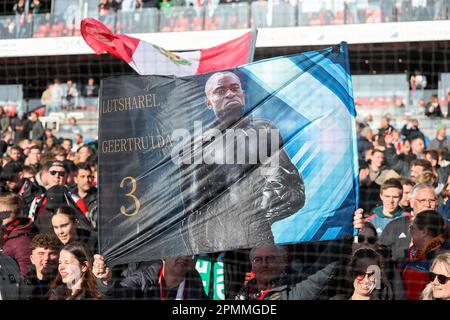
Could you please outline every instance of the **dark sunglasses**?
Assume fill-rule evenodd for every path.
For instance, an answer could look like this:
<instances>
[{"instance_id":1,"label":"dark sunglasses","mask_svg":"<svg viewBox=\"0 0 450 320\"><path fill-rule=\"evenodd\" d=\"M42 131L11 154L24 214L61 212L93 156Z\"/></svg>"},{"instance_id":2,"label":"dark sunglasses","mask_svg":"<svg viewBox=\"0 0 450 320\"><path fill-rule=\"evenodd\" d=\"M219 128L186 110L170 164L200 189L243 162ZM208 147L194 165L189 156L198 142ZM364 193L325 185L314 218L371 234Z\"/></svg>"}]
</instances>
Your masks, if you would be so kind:
<instances>
[{"instance_id":1,"label":"dark sunglasses","mask_svg":"<svg viewBox=\"0 0 450 320\"><path fill-rule=\"evenodd\" d=\"M269 263L274 263L276 261L277 257L273 255L270 255L266 256L260 256L256 257L251 261L256 265L260 265L264 262Z\"/></svg>"},{"instance_id":2,"label":"dark sunglasses","mask_svg":"<svg viewBox=\"0 0 450 320\"><path fill-rule=\"evenodd\" d=\"M358 271L353 271L353 277L360 281L362 281L366 276L367 275L370 279L375 273L375 271L370 272Z\"/></svg>"},{"instance_id":3,"label":"dark sunglasses","mask_svg":"<svg viewBox=\"0 0 450 320\"><path fill-rule=\"evenodd\" d=\"M445 275L433 273L434 272L429 272L429 278L430 282L433 282L437 276L437 278L439 283L442 285L446 284L450 277L445 276Z\"/></svg>"},{"instance_id":4,"label":"dark sunglasses","mask_svg":"<svg viewBox=\"0 0 450 320\"><path fill-rule=\"evenodd\" d=\"M366 240L367 238L367 242L370 244L375 244L377 240L377 238L373 236L369 236L367 237L363 235L358 235L358 243L364 243Z\"/></svg>"},{"instance_id":5,"label":"dark sunglasses","mask_svg":"<svg viewBox=\"0 0 450 320\"><path fill-rule=\"evenodd\" d=\"M64 171L59 171L53 170L48 172L53 176L57 174L60 176L65 176L66 174L66 172Z\"/></svg>"}]
</instances>

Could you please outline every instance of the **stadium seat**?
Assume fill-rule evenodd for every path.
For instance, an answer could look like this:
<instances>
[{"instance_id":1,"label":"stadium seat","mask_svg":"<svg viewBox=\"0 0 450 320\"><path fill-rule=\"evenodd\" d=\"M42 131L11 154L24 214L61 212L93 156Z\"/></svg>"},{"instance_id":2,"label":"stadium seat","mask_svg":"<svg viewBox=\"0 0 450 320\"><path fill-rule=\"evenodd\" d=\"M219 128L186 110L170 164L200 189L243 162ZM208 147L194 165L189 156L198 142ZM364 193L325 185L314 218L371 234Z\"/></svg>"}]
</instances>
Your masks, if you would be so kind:
<instances>
[{"instance_id":1,"label":"stadium seat","mask_svg":"<svg viewBox=\"0 0 450 320\"><path fill-rule=\"evenodd\" d=\"M5 104L7 105L2 105L6 113L9 117L13 117L16 114L17 106L16 104Z\"/></svg>"},{"instance_id":2,"label":"stadium seat","mask_svg":"<svg viewBox=\"0 0 450 320\"><path fill-rule=\"evenodd\" d=\"M50 30L49 35L51 37L60 37L62 34L64 27L64 25L61 21L60 23L52 25Z\"/></svg>"},{"instance_id":3,"label":"stadium seat","mask_svg":"<svg viewBox=\"0 0 450 320\"><path fill-rule=\"evenodd\" d=\"M212 25L214 30L216 30L220 28L221 21L221 17L219 16L215 16L213 19L213 23Z\"/></svg>"},{"instance_id":4,"label":"stadium seat","mask_svg":"<svg viewBox=\"0 0 450 320\"><path fill-rule=\"evenodd\" d=\"M386 106L394 106L394 99L390 97L387 97L386 100Z\"/></svg>"},{"instance_id":5,"label":"stadium seat","mask_svg":"<svg viewBox=\"0 0 450 320\"><path fill-rule=\"evenodd\" d=\"M202 18L200 17L195 17L193 21L193 30L196 31L201 31L203 28Z\"/></svg>"},{"instance_id":6,"label":"stadium seat","mask_svg":"<svg viewBox=\"0 0 450 320\"><path fill-rule=\"evenodd\" d=\"M323 10L318 13L309 15L308 20L308 25L313 26L319 26L324 25L325 19Z\"/></svg>"},{"instance_id":7,"label":"stadium seat","mask_svg":"<svg viewBox=\"0 0 450 320\"><path fill-rule=\"evenodd\" d=\"M336 25L344 24L344 11L337 11L334 18L331 23L331 24Z\"/></svg>"},{"instance_id":8,"label":"stadium seat","mask_svg":"<svg viewBox=\"0 0 450 320\"><path fill-rule=\"evenodd\" d=\"M211 17L207 16L205 18L205 30L212 30L213 21L212 21Z\"/></svg>"},{"instance_id":9,"label":"stadium seat","mask_svg":"<svg viewBox=\"0 0 450 320\"><path fill-rule=\"evenodd\" d=\"M161 25L161 31L164 32L169 32L173 31L171 26L173 25L173 18L171 17L165 17L164 20Z\"/></svg>"},{"instance_id":10,"label":"stadium seat","mask_svg":"<svg viewBox=\"0 0 450 320\"><path fill-rule=\"evenodd\" d=\"M367 23L377 23L381 22L381 18L382 14L381 9L378 8L374 9L369 8L368 10L367 8Z\"/></svg>"},{"instance_id":11,"label":"stadium seat","mask_svg":"<svg viewBox=\"0 0 450 320\"><path fill-rule=\"evenodd\" d=\"M369 106L371 105L370 98L368 97L359 97L355 98L355 104L361 106Z\"/></svg>"},{"instance_id":12,"label":"stadium seat","mask_svg":"<svg viewBox=\"0 0 450 320\"><path fill-rule=\"evenodd\" d=\"M238 20L237 16L233 15L232 17L231 15L231 25L234 27L232 28L237 28Z\"/></svg>"},{"instance_id":13,"label":"stadium seat","mask_svg":"<svg viewBox=\"0 0 450 320\"><path fill-rule=\"evenodd\" d=\"M175 30L176 31L178 32L189 31L189 19L187 18L179 18L178 20L177 18Z\"/></svg>"},{"instance_id":14,"label":"stadium seat","mask_svg":"<svg viewBox=\"0 0 450 320\"><path fill-rule=\"evenodd\" d=\"M37 31L33 33L33 37L36 38L43 37L47 37L50 31L50 26L48 22L47 24L41 25L38 26Z\"/></svg>"}]
</instances>

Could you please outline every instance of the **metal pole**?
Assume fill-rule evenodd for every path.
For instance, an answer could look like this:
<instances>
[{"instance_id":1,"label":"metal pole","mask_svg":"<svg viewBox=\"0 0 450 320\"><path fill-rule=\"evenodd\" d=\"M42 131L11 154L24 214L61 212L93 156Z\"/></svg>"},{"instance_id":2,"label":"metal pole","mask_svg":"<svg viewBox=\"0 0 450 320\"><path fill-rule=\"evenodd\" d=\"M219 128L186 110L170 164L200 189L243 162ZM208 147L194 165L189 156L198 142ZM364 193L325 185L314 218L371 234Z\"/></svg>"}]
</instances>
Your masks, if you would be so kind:
<instances>
[{"instance_id":1,"label":"metal pole","mask_svg":"<svg viewBox=\"0 0 450 320\"><path fill-rule=\"evenodd\" d=\"M30 0L26 0L25 3L25 14L27 15L29 12Z\"/></svg>"}]
</instances>

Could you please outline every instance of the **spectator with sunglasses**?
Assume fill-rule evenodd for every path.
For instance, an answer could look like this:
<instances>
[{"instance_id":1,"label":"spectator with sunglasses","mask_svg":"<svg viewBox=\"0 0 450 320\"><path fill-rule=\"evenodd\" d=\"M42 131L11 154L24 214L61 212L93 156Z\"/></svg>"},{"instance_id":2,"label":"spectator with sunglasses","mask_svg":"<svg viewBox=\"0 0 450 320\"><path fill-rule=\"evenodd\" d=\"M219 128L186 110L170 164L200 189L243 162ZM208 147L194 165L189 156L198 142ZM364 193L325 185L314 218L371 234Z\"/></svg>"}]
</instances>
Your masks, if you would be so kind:
<instances>
[{"instance_id":1,"label":"spectator with sunglasses","mask_svg":"<svg viewBox=\"0 0 450 320\"><path fill-rule=\"evenodd\" d=\"M87 207L83 200L77 196L71 194L65 185L67 180L67 171L63 163L59 161L52 161L45 164L41 174L41 180L44 184L47 190L36 196L31 204L28 216L31 217L41 233L53 234L51 219L52 211L63 205L69 205L80 211L81 216L82 218L87 211ZM88 222L86 228L90 230L89 224Z\"/></svg>"},{"instance_id":2,"label":"spectator with sunglasses","mask_svg":"<svg viewBox=\"0 0 450 320\"><path fill-rule=\"evenodd\" d=\"M432 264L430 268L429 277L430 283L427 285L422 293L422 300L450 300L450 252L445 252L440 254L434 259Z\"/></svg>"},{"instance_id":3,"label":"spectator with sunglasses","mask_svg":"<svg viewBox=\"0 0 450 320\"><path fill-rule=\"evenodd\" d=\"M408 250L407 256L399 262L399 267L403 268L402 276L407 297L408 300L419 300L422 292L429 282L429 278L428 271L434 258L442 252L450 249L450 244L447 225L444 218L437 212L433 210L426 210L417 214L411 222L409 228L412 240L412 244Z\"/></svg>"},{"instance_id":4,"label":"spectator with sunglasses","mask_svg":"<svg viewBox=\"0 0 450 320\"><path fill-rule=\"evenodd\" d=\"M371 248L360 248L353 253L347 268L347 280L352 289L351 294L340 294L332 297L332 300L394 300L394 295L390 285L386 278L383 259L381 255Z\"/></svg>"},{"instance_id":5,"label":"spectator with sunglasses","mask_svg":"<svg viewBox=\"0 0 450 320\"><path fill-rule=\"evenodd\" d=\"M352 251L354 252L357 250L361 248L370 248L376 250L377 250L379 246L377 234L377 231L375 227L372 223L368 221L364 221L363 224L363 228L359 229L357 241L352 243Z\"/></svg>"},{"instance_id":6,"label":"spectator with sunglasses","mask_svg":"<svg viewBox=\"0 0 450 320\"><path fill-rule=\"evenodd\" d=\"M48 171L49 177L49 183L48 188L52 187L56 185L65 185L67 172L64 166L63 162L57 161L53 161L50 166Z\"/></svg>"},{"instance_id":7,"label":"spectator with sunglasses","mask_svg":"<svg viewBox=\"0 0 450 320\"><path fill-rule=\"evenodd\" d=\"M66 182L66 170L62 162L58 161L48 161L43 167L41 171L40 178L36 179L44 186L46 190L35 196L35 197L30 207L28 216L32 219L38 228L40 233L53 234L51 223L51 212L46 207L48 199L47 194L49 189L55 186L63 186Z\"/></svg>"},{"instance_id":8,"label":"spectator with sunglasses","mask_svg":"<svg viewBox=\"0 0 450 320\"><path fill-rule=\"evenodd\" d=\"M348 268L346 267L349 263L353 254L357 251L364 248L374 250L383 257L385 278L392 290L392 299L399 300L404 300L406 299L400 272L396 268L395 264L391 257L391 253L389 248L380 245L378 241L377 232L375 227L371 222L363 221L359 227L357 241L349 240L345 242L346 247L351 246L351 250L344 247L342 251L333 250L333 253L327 253L324 255L336 254L340 255L340 259L333 277L329 281L324 291L320 297L324 299L337 299L334 297L349 297L354 290L352 283L348 281Z\"/></svg>"}]
</instances>

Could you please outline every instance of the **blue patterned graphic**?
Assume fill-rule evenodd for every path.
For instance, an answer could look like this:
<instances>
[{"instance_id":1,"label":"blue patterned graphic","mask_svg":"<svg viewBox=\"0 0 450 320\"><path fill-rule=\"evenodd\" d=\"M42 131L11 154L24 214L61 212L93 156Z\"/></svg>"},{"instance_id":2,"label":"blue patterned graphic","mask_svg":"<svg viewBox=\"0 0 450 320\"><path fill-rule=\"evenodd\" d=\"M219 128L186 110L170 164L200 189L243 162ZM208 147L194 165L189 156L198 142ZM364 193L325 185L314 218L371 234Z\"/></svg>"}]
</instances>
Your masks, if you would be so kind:
<instances>
[{"instance_id":1,"label":"blue patterned graphic","mask_svg":"<svg viewBox=\"0 0 450 320\"><path fill-rule=\"evenodd\" d=\"M355 116L352 88L347 56L347 45L343 43L338 47L296 55L282 59L273 59L272 63L254 63L241 69L251 80L271 95L264 103L255 106L252 116L269 120L276 124L285 140L284 148L303 177L305 183L306 197L306 205L295 214L272 225L272 231L278 244L282 244L307 241L336 239L352 233L352 213L356 208L358 191Z\"/></svg>"}]
</instances>

